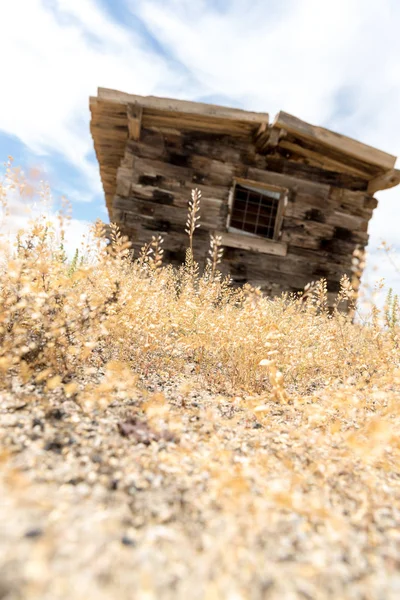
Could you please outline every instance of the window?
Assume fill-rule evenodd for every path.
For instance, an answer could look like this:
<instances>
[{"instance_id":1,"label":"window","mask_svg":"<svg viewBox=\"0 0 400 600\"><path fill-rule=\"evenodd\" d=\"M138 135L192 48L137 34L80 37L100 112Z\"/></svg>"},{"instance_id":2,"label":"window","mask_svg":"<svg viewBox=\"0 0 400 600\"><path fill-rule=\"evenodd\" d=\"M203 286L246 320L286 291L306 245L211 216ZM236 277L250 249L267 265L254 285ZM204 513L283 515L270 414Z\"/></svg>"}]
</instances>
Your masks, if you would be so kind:
<instances>
[{"instance_id":1,"label":"window","mask_svg":"<svg viewBox=\"0 0 400 600\"><path fill-rule=\"evenodd\" d=\"M228 230L257 236L275 240L279 238L284 205L287 193L287 189L274 186L253 185L253 182L241 182L237 181L234 186L232 193L230 204L230 214L228 218Z\"/></svg>"}]
</instances>

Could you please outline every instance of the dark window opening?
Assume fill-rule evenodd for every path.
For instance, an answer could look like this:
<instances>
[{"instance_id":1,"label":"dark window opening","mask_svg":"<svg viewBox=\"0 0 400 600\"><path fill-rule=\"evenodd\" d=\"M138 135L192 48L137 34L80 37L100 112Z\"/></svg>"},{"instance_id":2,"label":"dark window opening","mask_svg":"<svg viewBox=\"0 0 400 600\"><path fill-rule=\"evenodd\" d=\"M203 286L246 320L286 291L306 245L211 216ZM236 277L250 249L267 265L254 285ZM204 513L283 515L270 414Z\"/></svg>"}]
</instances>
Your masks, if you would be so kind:
<instances>
[{"instance_id":1,"label":"dark window opening","mask_svg":"<svg viewBox=\"0 0 400 600\"><path fill-rule=\"evenodd\" d=\"M236 183L234 191L233 201L230 222L229 224L231 228L271 239L275 239L277 235L277 222L280 202L282 197L282 193L278 191L274 191L266 189L258 189L251 187L245 187Z\"/></svg>"},{"instance_id":2,"label":"dark window opening","mask_svg":"<svg viewBox=\"0 0 400 600\"><path fill-rule=\"evenodd\" d=\"M162 184L164 180L163 176L157 175L156 176L150 175L141 175L139 178L139 184L153 186L157 186Z\"/></svg>"},{"instance_id":3,"label":"dark window opening","mask_svg":"<svg viewBox=\"0 0 400 600\"><path fill-rule=\"evenodd\" d=\"M353 237L353 235L352 231L346 228L340 227L335 227L334 234L334 238L346 241L351 241Z\"/></svg>"},{"instance_id":4,"label":"dark window opening","mask_svg":"<svg viewBox=\"0 0 400 600\"><path fill-rule=\"evenodd\" d=\"M306 220L310 220L322 223L326 222L326 218L322 211L314 208L307 211L306 212L304 216Z\"/></svg>"}]
</instances>

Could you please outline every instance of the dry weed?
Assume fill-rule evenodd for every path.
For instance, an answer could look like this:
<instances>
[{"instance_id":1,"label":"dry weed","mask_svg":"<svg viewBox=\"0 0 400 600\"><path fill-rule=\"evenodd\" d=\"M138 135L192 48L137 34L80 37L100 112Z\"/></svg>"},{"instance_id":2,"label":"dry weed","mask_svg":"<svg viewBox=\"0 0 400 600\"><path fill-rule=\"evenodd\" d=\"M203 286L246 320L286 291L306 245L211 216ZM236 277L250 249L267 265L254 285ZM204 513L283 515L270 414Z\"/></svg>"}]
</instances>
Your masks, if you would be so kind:
<instances>
[{"instance_id":1,"label":"dry weed","mask_svg":"<svg viewBox=\"0 0 400 600\"><path fill-rule=\"evenodd\" d=\"M0 573L4 588L28 598L112 597L187 598L312 598L398 598L399 507L399 301L392 291L383 312L374 306L362 321L341 310L343 306L356 312L354 283L344 276L336 304L328 308L326 281L312 282L302 295L268 299L249 285L237 290L218 271L221 255L221 239L212 236L208 266L201 275L193 251L193 237L199 224L200 195L194 192L189 205L187 258L179 270L162 264L162 238L154 238L136 258L117 227L95 223L85 248L68 260L63 245L63 215L58 226L39 215L4 251L0 268L0 395L4 398L1 427L6 440L1 484L6 489L0 549L7 558ZM0 188L0 198L5 214L14 194L27 189L23 176L9 164ZM364 259L359 253L353 260L356 282ZM18 483L23 469L27 488ZM31 527L39 517L43 530Z\"/></svg>"},{"instance_id":2,"label":"dry weed","mask_svg":"<svg viewBox=\"0 0 400 600\"><path fill-rule=\"evenodd\" d=\"M5 252L1 267L0 308L0 367L3 373L2 387L10 387L15 379L51 390L60 387L66 395L77 395L88 375L115 360L127 365L139 376L161 371L173 375L180 372L184 364L191 363L206 385L220 391L267 394L269 390L284 403L292 395L306 394L317 388L333 387L350 379L358 386L379 386L383 375L395 373L398 366L398 297L390 293L384 315L384 327L380 326L376 307L372 310L370 319L362 325L354 322L350 315L340 311L341 303L353 303L355 293L351 282L345 275L333 312L327 308L326 281L315 282L301 298L284 294L278 299L268 299L247 285L235 290L216 270L222 258L221 241L216 235L211 238L210 259L204 274L200 275L193 253L193 237L199 224L200 193L194 190L189 206L187 229L189 241L186 263L178 271L162 264L162 237L154 238L137 259L132 257L127 240L123 238L114 224L108 229L109 246L103 243L105 227L97 222L92 229L93 245L79 258L78 250L72 260L67 260L62 239L57 242L54 224L38 216L27 230L19 233L15 246ZM3 212L7 211L7 195L17 187L22 191L25 185L20 172L16 174L9 163L1 189ZM355 268L359 269L363 257L357 256ZM63 231L63 218L61 214L59 230Z\"/></svg>"}]
</instances>

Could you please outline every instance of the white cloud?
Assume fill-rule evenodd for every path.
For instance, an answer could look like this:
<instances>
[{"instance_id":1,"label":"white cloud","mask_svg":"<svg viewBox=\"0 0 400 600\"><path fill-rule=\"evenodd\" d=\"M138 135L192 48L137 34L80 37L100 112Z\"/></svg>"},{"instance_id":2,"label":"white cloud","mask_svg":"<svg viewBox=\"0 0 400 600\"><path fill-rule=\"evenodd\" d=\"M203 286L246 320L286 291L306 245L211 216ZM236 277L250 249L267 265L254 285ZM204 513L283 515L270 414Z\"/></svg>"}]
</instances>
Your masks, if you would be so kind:
<instances>
[{"instance_id":1,"label":"white cloud","mask_svg":"<svg viewBox=\"0 0 400 600\"><path fill-rule=\"evenodd\" d=\"M2 58L1 79L4 87L0 96L0 130L16 136L37 154L50 154L58 151L68 162L84 171L90 190L100 191L98 168L87 160L88 153L93 147L89 129L89 95L96 95L98 86L109 87L140 93L149 93L164 79L169 79L170 73L164 61L145 49L140 38L123 27L113 23L93 0L56 0L44 3L40 0L23 0L19 2L3 2L0 10L2 26L0 41L0 51Z\"/></svg>"},{"instance_id":2,"label":"white cloud","mask_svg":"<svg viewBox=\"0 0 400 600\"><path fill-rule=\"evenodd\" d=\"M223 13L213 8L213 3L184 0L135 0L130 3L134 11L138 10L148 27L189 70L196 73L202 84L211 91L242 99L248 107L275 113L282 109L318 123L327 120L335 108L335 97L344 86L351 86L361 94L366 90L368 94L357 97L356 120L358 115L374 119L374 115L366 114L372 102L379 100L379 107L392 90L394 81L398 88L400 84L399 78L395 76L397 64L395 51L400 48L395 15L400 16L400 7L389 0L383 0L378 4L373 0L338 0L327 2L316 0L299 0L281 3L281 12L277 15L271 12L271 2L232 1ZM382 94L381 82L386 83L386 93Z\"/></svg>"}]
</instances>

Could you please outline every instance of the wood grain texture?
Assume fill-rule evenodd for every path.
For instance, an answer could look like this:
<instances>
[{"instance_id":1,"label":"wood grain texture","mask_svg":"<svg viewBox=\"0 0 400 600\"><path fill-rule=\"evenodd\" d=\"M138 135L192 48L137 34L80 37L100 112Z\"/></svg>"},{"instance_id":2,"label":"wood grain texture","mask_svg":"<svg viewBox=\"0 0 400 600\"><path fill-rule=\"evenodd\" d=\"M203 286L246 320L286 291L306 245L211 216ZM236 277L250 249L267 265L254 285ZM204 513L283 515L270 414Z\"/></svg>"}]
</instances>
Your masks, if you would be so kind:
<instances>
[{"instance_id":1,"label":"wood grain texture","mask_svg":"<svg viewBox=\"0 0 400 600\"><path fill-rule=\"evenodd\" d=\"M400 182L400 169L391 169L385 173L380 175L369 181L368 187L367 189L368 193L372 195L376 192L380 190L387 189L397 186Z\"/></svg>"},{"instance_id":2,"label":"wood grain texture","mask_svg":"<svg viewBox=\"0 0 400 600\"><path fill-rule=\"evenodd\" d=\"M104 88L98 88L98 98L117 103L136 103L146 107L148 109L165 113L176 113L189 115L213 117L228 120L248 122L258 125L262 123L268 123L269 119L268 113L263 113L247 111L239 109L210 104L150 96L145 96L135 95Z\"/></svg>"},{"instance_id":3,"label":"wood grain texture","mask_svg":"<svg viewBox=\"0 0 400 600\"><path fill-rule=\"evenodd\" d=\"M142 120L143 112L143 107L136 103L128 103L127 108L128 129L129 133L129 138L133 140L139 140L140 136Z\"/></svg>"},{"instance_id":4,"label":"wood grain texture","mask_svg":"<svg viewBox=\"0 0 400 600\"><path fill-rule=\"evenodd\" d=\"M286 256L287 252L287 243L260 238L256 236L247 235L230 231L217 231L218 235L220 235L222 240L222 245L235 248L279 256Z\"/></svg>"},{"instance_id":5,"label":"wood grain texture","mask_svg":"<svg viewBox=\"0 0 400 600\"><path fill-rule=\"evenodd\" d=\"M284 129L299 138L309 139L318 143L321 147L330 148L353 157L368 164L376 165L385 170L394 168L396 157L370 146L348 137L321 127L315 126L305 122L281 110L275 118L273 124L274 127Z\"/></svg>"}]
</instances>

